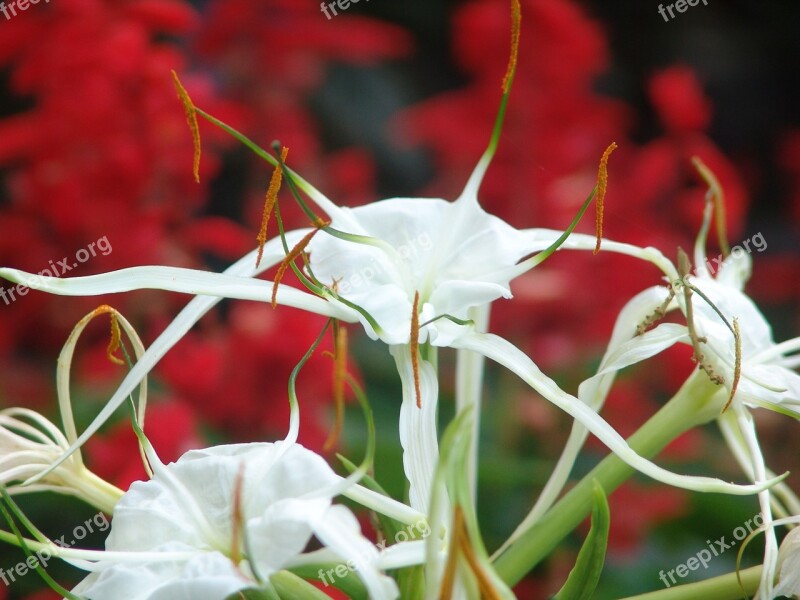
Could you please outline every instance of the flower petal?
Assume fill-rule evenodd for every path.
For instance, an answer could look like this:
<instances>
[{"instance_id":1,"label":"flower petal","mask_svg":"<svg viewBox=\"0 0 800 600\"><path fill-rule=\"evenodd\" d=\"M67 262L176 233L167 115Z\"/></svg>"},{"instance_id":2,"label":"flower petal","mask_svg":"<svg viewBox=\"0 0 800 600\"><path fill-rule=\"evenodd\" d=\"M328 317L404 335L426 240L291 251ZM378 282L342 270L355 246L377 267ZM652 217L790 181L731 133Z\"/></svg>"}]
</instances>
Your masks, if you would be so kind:
<instances>
[{"instance_id":1,"label":"flower petal","mask_svg":"<svg viewBox=\"0 0 800 600\"><path fill-rule=\"evenodd\" d=\"M421 409L417 405L414 377L414 372L408 345L400 345L389 348L395 360L402 383L403 400L401 405L399 426L404 468L410 487L409 491L410 505L414 509L427 514L429 507L434 476L439 457L436 423L438 396L438 383L435 370L431 364L423 360L419 359L419 379L421 395Z\"/></svg>"},{"instance_id":2,"label":"flower petal","mask_svg":"<svg viewBox=\"0 0 800 600\"><path fill-rule=\"evenodd\" d=\"M455 343L456 347L474 350L503 365L515 373L539 393L580 422L622 460L635 469L665 484L696 491L726 493L737 495L749 495L767 488L777 482L777 478L760 484L746 485L730 484L714 478L680 475L670 472L639 456L615 430L599 415L584 403L560 389L555 382L543 374L527 356L514 346L498 336L474 333L460 337Z\"/></svg>"},{"instance_id":3,"label":"flower petal","mask_svg":"<svg viewBox=\"0 0 800 600\"><path fill-rule=\"evenodd\" d=\"M197 555L187 562L154 561L147 564L119 564L110 569L93 573L74 588L73 592L78 595L96 600L116 600L123 598L134 600L174 600L178 599L219 600L253 585L253 581L247 579L238 571L228 559L218 552Z\"/></svg>"},{"instance_id":4,"label":"flower petal","mask_svg":"<svg viewBox=\"0 0 800 600\"><path fill-rule=\"evenodd\" d=\"M616 363L612 357L618 354L624 345L641 338L634 338L637 329L637 325L664 303L668 292L664 287L657 286L645 290L636 295L623 308L617 318L608 348L600 365L601 372L580 384L578 398L598 413L605 402L606 398L616 376L616 369L610 368ZM525 531L542 517L558 498L566 483L580 451L588 435L588 431L581 422L576 420L573 424L566 444L551 475L532 509L494 555L498 556ZM621 355L627 355L632 359L637 358L635 351L623 351ZM618 369L633 363L624 361L619 363ZM640 354L639 360L648 357Z\"/></svg>"},{"instance_id":5,"label":"flower petal","mask_svg":"<svg viewBox=\"0 0 800 600\"><path fill-rule=\"evenodd\" d=\"M358 521L349 509L342 506L332 506L327 512L314 522L313 526L315 534L324 545L338 554L347 564L349 568L355 570L366 586L372 599L379 600L392 600L400 594L394 579L380 573L376 566L379 554L376 547L362 535Z\"/></svg>"},{"instance_id":6,"label":"flower petal","mask_svg":"<svg viewBox=\"0 0 800 600\"><path fill-rule=\"evenodd\" d=\"M189 330L203 316L222 299L222 296L200 296L191 300L133 366L109 401L86 429L62 456L59 460L53 463L47 471L52 471L88 440L130 395L149 372L160 360ZM257 250L251 252L232 265L223 273L228 276L245 277L253 277L278 263L285 255L280 238L275 238L265 245L261 268L255 269ZM299 230L286 233L288 245L296 243L306 234L308 230ZM261 301L269 301L270 295L267 291ZM8 270L0 269L0 277L3 272Z\"/></svg>"},{"instance_id":7,"label":"flower petal","mask_svg":"<svg viewBox=\"0 0 800 600\"><path fill-rule=\"evenodd\" d=\"M670 323L663 323L655 328L620 345L603 360L602 367L596 376L603 376L620 370L626 367L643 361L662 352L679 342L690 343L690 338L686 326Z\"/></svg>"}]
</instances>

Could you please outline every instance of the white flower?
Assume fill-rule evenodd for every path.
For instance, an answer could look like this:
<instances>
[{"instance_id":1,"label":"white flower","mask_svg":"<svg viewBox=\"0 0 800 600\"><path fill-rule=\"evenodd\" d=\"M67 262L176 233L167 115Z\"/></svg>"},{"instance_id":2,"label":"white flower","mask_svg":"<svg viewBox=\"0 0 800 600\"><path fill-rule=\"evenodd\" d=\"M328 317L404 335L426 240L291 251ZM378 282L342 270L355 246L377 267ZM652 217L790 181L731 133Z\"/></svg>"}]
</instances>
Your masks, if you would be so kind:
<instances>
[{"instance_id":1,"label":"white flower","mask_svg":"<svg viewBox=\"0 0 800 600\"><path fill-rule=\"evenodd\" d=\"M134 483L115 508L111 531L106 542L107 560L100 559L95 570L74 591L93 600L183 598L218 600L245 588L257 587L278 571L303 564L305 547L315 535L332 555L344 562L353 561L372 598L395 598L399 592L393 580L379 572L376 566L379 554L375 546L362 536L358 522L348 508L332 504L331 494L341 481L321 457L299 445L281 442L221 446L188 452L176 462L163 466L149 453L154 475L150 481ZM116 560L116 556L138 554L142 557L134 563Z\"/></svg>"},{"instance_id":2,"label":"white flower","mask_svg":"<svg viewBox=\"0 0 800 600\"><path fill-rule=\"evenodd\" d=\"M694 296L695 321L699 335L708 339L702 346L708 349L708 360L725 381L729 392L735 379L736 347L734 335L722 320L717 310L731 323L736 319L739 327L741 342L741 371L734 399L751 407L763 407L800 416L800 376L789 367L797 364L797 357L787 357L788 353L800 350L800 337L779 344L775 343L771 327L755 304L742 290L751 273L751 260L748 254L742 253L738 257L732 254L724 261L716 279L711 277L706 269L699 269L694 284L713 302L713 306Z\"/></svg>"},{"instance_id":3,"label":"white flower","mask_svg":"<svg viewBox=\"0 0 800 600\"><path fill-rule=\"evenodd\" d=\"M738 247L723 261L715 260L720 266L715 278L707 267L705 244L714 205L708 201L704 222L694 248L695 274L691 275L687 264L680 269L654 261L665 273L669 287L654 287L637 294L621 311L606 353L595 376L580 385L579 396L587 405L599 411L619 370L656 355L678 342L695 347L695 358L706 376L720 387L712 401L705 406L717 411L697 415L697 422L716 420L737 460L750 480L758 484L775 476L765 466L750 408L765 407L797 418L800 414L800 376L792 370L798 363L798 356L789 356L800 349L800 337L776 345L769 323L743 290L751 272L751 257ZM758 494L766 531L766 549L759 598L770 598L778 550L772 523L772 508L782 515L795 514L800 508L800 499L782 482ZM581 424L576 423L560 460L537 505L522 525L528 526L543 515L561 491L587 433ZM643 333L645 328L676 308L684 314L688 325L662 323Z\"/></svg>"},{"instance_id":4,"label":"white flower","mask_svg":"<svg viewBox=\"0 0 800 600\"><path fill-rule=\"evenodd\" d=\"M381 329L377 333L363 316L358 315L368 334L391 345L410 343L412 311L415 295L419 294L418 310L420 324L445 314L467 321L469 308L488 304L498 298L511 298L509 269L533 250L534 239L484 211L479 204L473 190L468 190L456 202L427 198L392 198L356 208L337 208L332 216L332 228L382 241L380 246L360 244L328 235L317 235L309 245L313 273L322 282L331 285L336 281L340 296L359 306L372 316ZM458 333L469 329L453 327L452 321L440 319L420 329L420 342L428 340L435 346L449 346Z\"/></svg>"}]
</instances>

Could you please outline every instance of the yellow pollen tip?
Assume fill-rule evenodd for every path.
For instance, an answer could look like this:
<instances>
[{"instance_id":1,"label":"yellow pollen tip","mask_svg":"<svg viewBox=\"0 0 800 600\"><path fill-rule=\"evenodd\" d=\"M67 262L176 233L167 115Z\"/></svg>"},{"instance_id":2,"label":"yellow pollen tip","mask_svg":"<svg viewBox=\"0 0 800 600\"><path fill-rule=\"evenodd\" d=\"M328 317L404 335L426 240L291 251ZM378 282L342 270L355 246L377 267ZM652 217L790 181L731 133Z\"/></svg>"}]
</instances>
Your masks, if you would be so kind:
<instances>
[{"instance_id":1,"label":"yellow pollen tip","mask_svg":"<svg viewBox=\"0 0 800 600\"><path fill-rule=\"evenodd\" d=\"M293 261L297 259L305 250L312 239L322 228L327 227L331 222L323 222L316 223L316 228L304 236L285 257L279 266L273 283L272 300L272 305L273 309L277 307L277 294L279 285L288 268L292 265Z\"/></svg>"},{"instance_id":2,"label":"yellow pollen tip","mask_svg":"<svg viewBox=\"0 0 800 600\"><path fill-rule=\"evenodd\" d=\"M714 173L698 156L692 157L692 163L701 178L708 187L707 199L713 202L715 209L715 214L718 242L724 259L730 254L730 247L727 236L725 209L725 200L724 191L718 179Z\"/></svg>"},{"instance_id":3,"label":"yellow pollen tip","mask_svg":"<svg viewBox=\"0 0 800 600\"><path fill-rule=\"evenodd\" d=\"M110 361L121 366L125 364L124 360L123 360L114 355L121 348L121 332L116 312L116 311L110 313L110 319L111 337L107 349L107 356Z\"/></svg>"},{"instance_id":4,"label":"yellow pollen tip","mask_svg":"<svg viewBox=\"0 0 800 600\"><path fill-rule=\"evenodd\" d=\"M112 362L119 365L124 365L125 361L114 355L121 347L121 331L118 319L118 311L109 305L100 305L80 321L79 325L85 324L97 317L108 313L110 317L110 340L106 351L108 359Z\"/></svg>"},{"instance_id":5,"label":"yellow pollen tip","mask_svg":"<svg viewBox=\"0 0 800 600\"><path fill-rule=\"evenodd\" d=\"M258 254L256 262L256 268L258 268L263 257L264 246L267 240L267 227L275 205L282 182L282 168L279 163L273 171L266 196L263 211L260 231L257 237L258 247ZM285 163L289 148L283 147L281 151L281 163Z\"/></svg>"},{"instance_id":6,"label":"yellow pollen tip","mask_svg":"<svg viewBox=\"0 0 800 600\"><path fill-rule=\"evenodd\" d=\"M604 202L608 181L608 172L607 167L609 158L612 153L619 146L613 141L606 149L601 158L599 165L597 178L595 203L596 207L596 245L593 253L596 254L600 251L603 231Z\"/></svg>"},{"instance_id":7,"label":"yellow pollen tip","mask_svg":"<svg viewBox=\"0 0 800 600\"><path fill-rule=\"evenodd\" d=\"M196 182L200 183L200 174L199 176L201 153L201 142L196 108L191 99L187 91L180 81L176 72L172 69L171 73L178 96L184 107L186 114L187 122L192 135L194 151L193 166L193 175Z\"/></svg>"},{"instance_id":8,"label":"yellow pollen tip","mask_svg":"<svg viewBox=\"0 0 800 600\"><path fill-rule=\"evenodd\" d=\"M440 589L439 600L452 600L455 583L456 573L461 546L461 537L464 533L463 520L463 512L460 506L456 505L454 510L451 533L447 558Z\"/></svg>"},{"instance_id":9,"label":"yellow pollen tip","mask_svg":"<svg viewBox=\"0 0 800 600\"><path fill-rule=\"evenodd\" d=\"M514 75L517 66L521 27L521 6L519 0L512 0L511 6L512 16L512 29L511 48L508 66L503 81L502 88L503 94L508 94Z\"/></svg>"}]
</instances>

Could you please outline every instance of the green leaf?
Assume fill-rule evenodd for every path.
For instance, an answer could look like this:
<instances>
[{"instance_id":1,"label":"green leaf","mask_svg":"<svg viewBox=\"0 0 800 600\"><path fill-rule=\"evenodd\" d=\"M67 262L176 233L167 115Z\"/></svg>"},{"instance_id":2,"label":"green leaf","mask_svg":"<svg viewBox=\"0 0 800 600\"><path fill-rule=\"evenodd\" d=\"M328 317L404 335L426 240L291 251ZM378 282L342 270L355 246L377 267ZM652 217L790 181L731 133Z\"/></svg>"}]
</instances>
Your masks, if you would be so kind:
<instances>
[{"instance_id":1,"label":"green leaf","mask_svg":"<svg viewBox=\"0 0 800 600\"><path fill-rule=\"evenodd\" d=\"M577 558L575 566L571 571L565 584L555 596L553 600L591 600L600 578L604 564L607 546L610 522L610 512L606 496L600 484L594 480L594 502L592 510L591 528Z\"/></svg>"},{"instance_id":2,"label":"green leaf","mask_svg":"<svg viewBox=\"0 0 800 600\"><path fill-rule=\"evenodd\" d=\"M284 570L276 573L270 577L270 581L280 598L287 600L330 600L330 596L321 591L308 582L294 574Z\"/></svg>"},{"instance_id":3,"label":"green leaf","mask_svg":"<svg viewBox=\"0 0 800 600\"><path fill-rule=\"evenodd\" d=\"M343 592L353 600L368 600L368 594L366 588L356 572L347 569L345 575L340 577L336 573L336 568L341 566L345 563L319 563L295 566L289 569L290 574L303 579L319 581ZM278 587L273 576L270 581ZM281 598L292 598L292 596L285 596L281 593ZM323 598L329 598L326 594Z\"/></svg>"}]
</instances>

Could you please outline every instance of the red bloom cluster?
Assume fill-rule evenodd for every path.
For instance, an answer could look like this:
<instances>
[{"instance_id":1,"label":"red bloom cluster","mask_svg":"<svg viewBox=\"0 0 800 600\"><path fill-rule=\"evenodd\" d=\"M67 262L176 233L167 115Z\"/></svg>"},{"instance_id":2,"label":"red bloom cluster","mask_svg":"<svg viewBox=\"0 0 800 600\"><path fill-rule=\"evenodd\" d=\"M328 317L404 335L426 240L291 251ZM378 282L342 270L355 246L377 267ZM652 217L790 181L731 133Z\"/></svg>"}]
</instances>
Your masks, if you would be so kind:
<instances>
[{"instance_id":1,"label":"red bloom cluster","mask_svg":"<svg viewBox=\"0 0 800 600\"><path fill-rule=\"evenodd\" d=\"M207 206L211 188L192 182L192 141L170 77L171 68L179 72L195 103L238 127L265 146L276 136L291 144L290 162L317 175L330 172L334 190L364 199L372 185L372 162L363 152L348 150L326 157L315 122L306 107L309 95L322 84L325 67L331 60L364 63L399 56L410 48L409 37L396 28L349 15L332 26L310 7L289 1L219 0L209 3L202 18L185 0L82 0L38 5L4 26L0 46L0 68L8 74L0 121L0 264L38 272L65 257L71 265L76 252L104 235L112 250L72 269L65 276L84 275L137 265L156 264L217 269L252 249L269 171L263 163L246 182L246 204L230 214L243 214L247 226L212 214ZM233 304L204 318L202 334L189 334L155 373L170 389L165 426L158 417L148 421L147 433L160 439L175 426L171 442L163 441L166 458L198 441L198 427L207 424L225 438L281 436L288 419L286 383L290 371L313 341L324 322L285 308L274 312L265 305ZM186 297L147 291L108 299L66 299L33 292L0 305L0 389L3 404L21 404L47 410L53 407L52 361L74 323L103 300L113 304L151 341L186 302ZM126 424L88 448L91 460L124 483L141 473L137 455L122 442ZM330 401L327 378L300 378L300 392L309 395L304 444L319 448L327 433L322 406ZM78 379L102 391L118 373L99 362L106 333L93 327L87 336L89 350L82 344ZM203 179L211 182L219 169L220 151L233 147L233 141L211 127L203 126ZM82 392L74 395L79 404L99 394ZM310 368L330 370L321 357ZM193 48L196 62L188 61L185 48Z\"/></svg>"}]
</instances>

